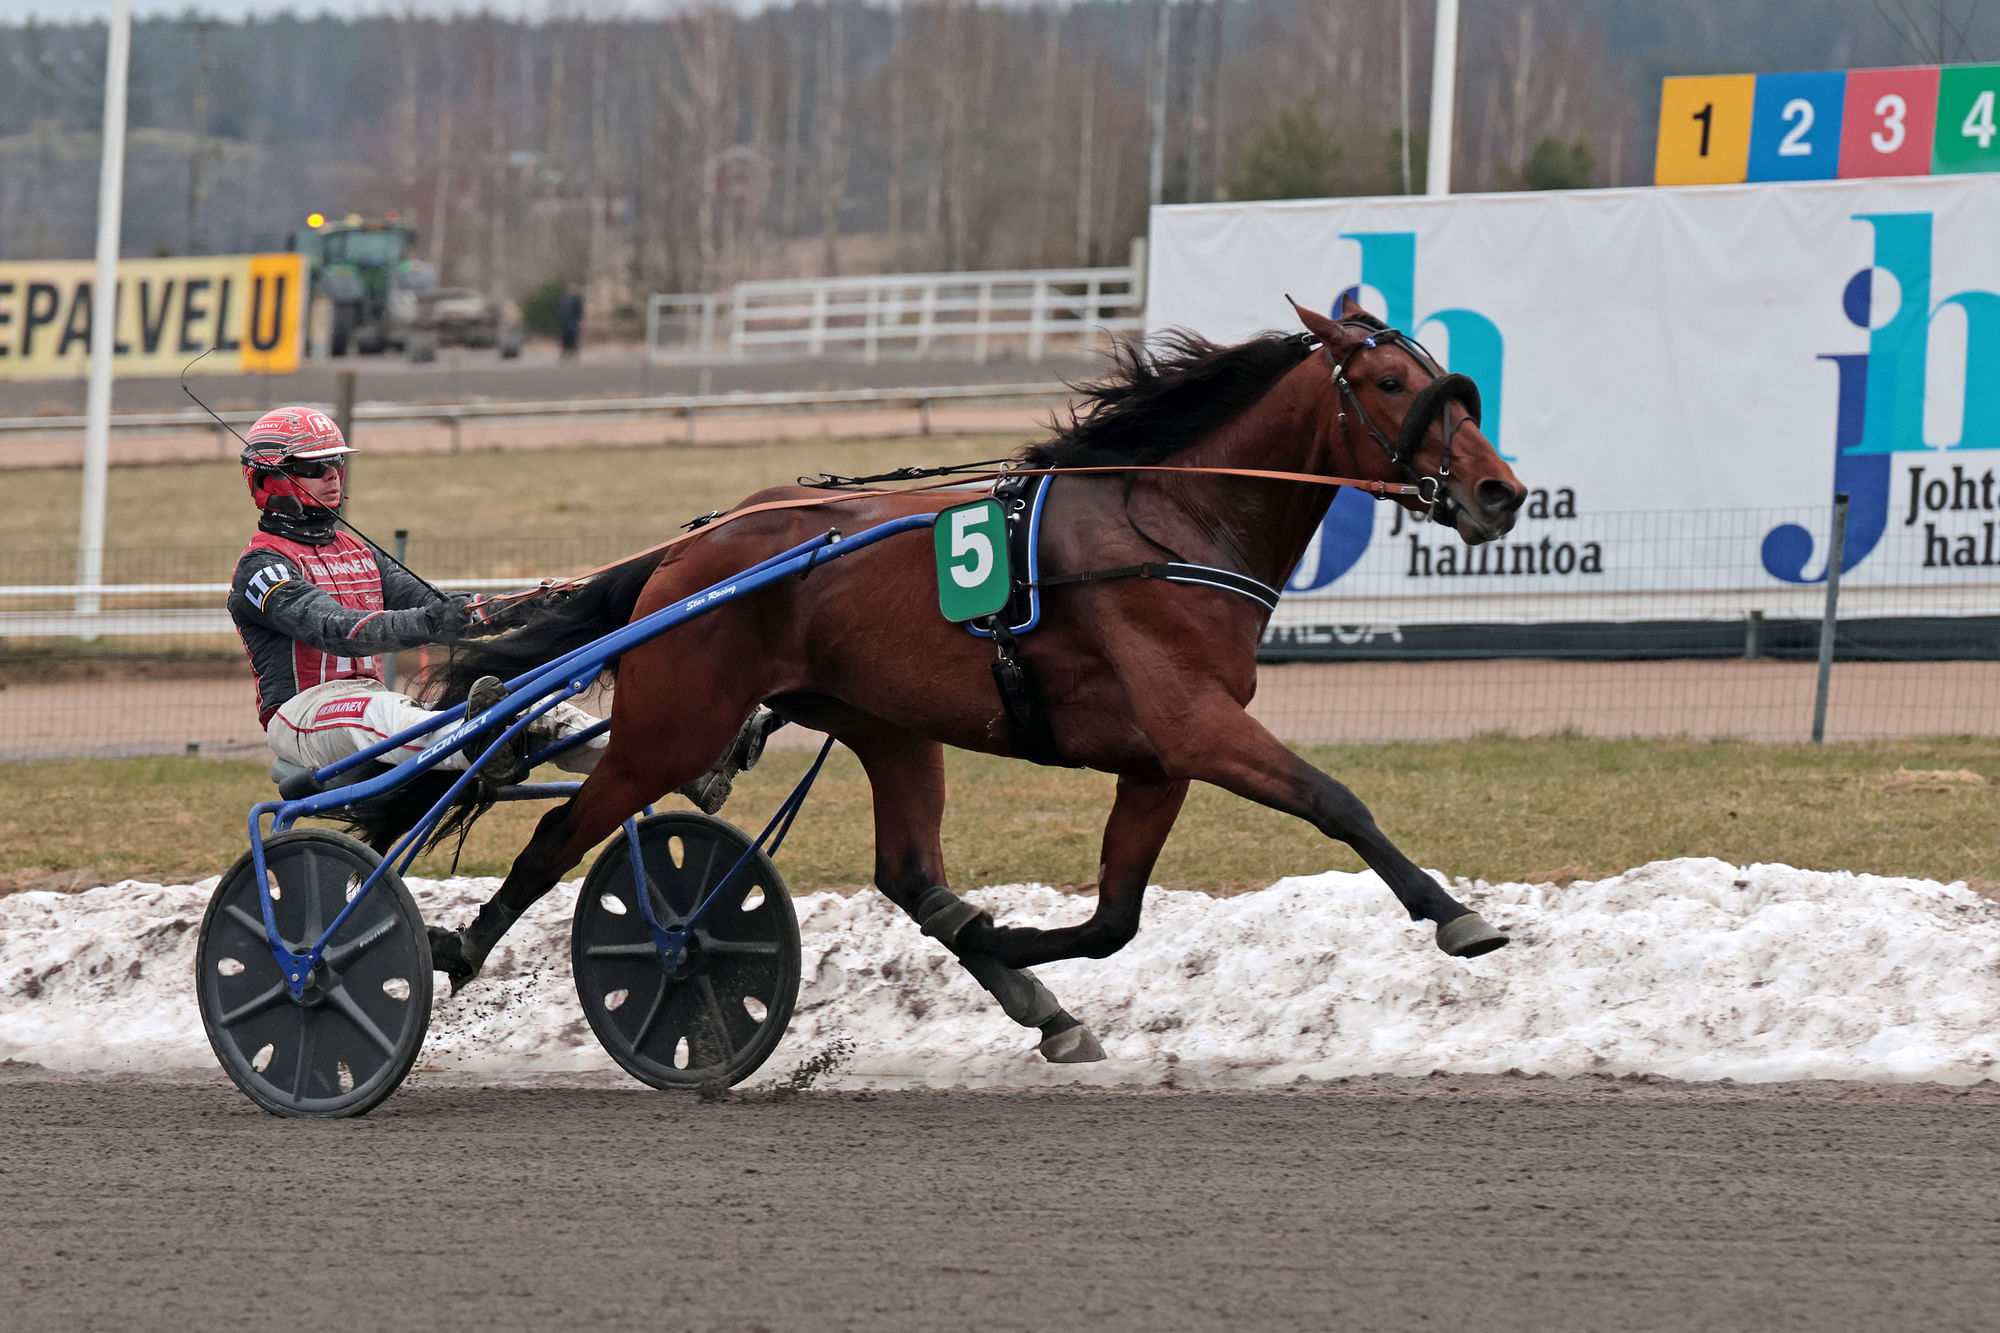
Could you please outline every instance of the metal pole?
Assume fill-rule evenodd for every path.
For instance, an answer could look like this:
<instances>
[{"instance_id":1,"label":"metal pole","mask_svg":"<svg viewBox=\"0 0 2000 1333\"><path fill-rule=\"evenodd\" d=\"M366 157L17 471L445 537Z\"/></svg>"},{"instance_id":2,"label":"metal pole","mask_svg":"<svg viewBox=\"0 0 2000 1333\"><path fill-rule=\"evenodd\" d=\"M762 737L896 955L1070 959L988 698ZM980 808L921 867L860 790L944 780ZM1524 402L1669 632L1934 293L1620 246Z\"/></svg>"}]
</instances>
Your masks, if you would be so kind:
<instances>
[{"instance_id":1,"label":"metal pole","mask_svg":"<svg viewBox=\"0 0 2000 1333\"><path fill-rule=\"evenodd\" d=\"M1403 195L1411 194L1413 187L1410 138L1409 90L1410 40L1409 0L1399 0L1399 89L1400 111L1400 158Z\"/></svg>"},{"instance_id":2,"label":"metal pole","mask_svg":"<svg viewBox=\"0 0 2000 1333\"><path fill-rule=\"evenodd\" d=\"M1426 182L1426 195L1441 196L1451 194L1450 176L1455 104L1456 54L1459 19L1459 0L1437 0Z\"/></svg>"},{"instance_id":3,"label":"metal pole","mask_svg":"<svg viewBox=\"0 0 2000 1333\"><path fill-rule=\"evenodd\" d=\"M1155 36L1150 85L1148 92L1151 134L1148 206L1159 206L1163 198L1170 21L1169 0L1155 0Z\"/></svg>"},{"instance_id":4,"label":"metal pole","mask_svg":"<svg viewBox=\"0 0 2000 1333\"><path fill-rule=\"evenodd\" d=\"M1823 743L1837 618L1837 604L1849 504L1848 493L1837 493L1834 498L1833 520L1827 570L1825 605L1820 635L1812 737L1814 744Z\"/></svg>"},{"instance_id":5,"label":"metal pole","mask_svg":"<svg viewBox=\"0 0 2000 1333\"><path fill-rule=\"evenodd\" d=\"M351 440L356 384L356 372L352 370L342 370L336 373L334 413L335 422L343 437Z\"/></svg>"},{"instance_id":6,"label":"metal pole","mask_svg":"<svg viewBox=\"0 0 2000 1333\"><path fill-rule=\"evenodd\" d=\"M130 0L112 0L106 69L96 255L90 331L90 376L87 394L82 498L79 527L78 614L95 615L100 608L108 473L108 447L114 348L117 332L117 262L120 250L124 148L130 39Z\"/></svg>"},{"instance_id":7,"label":"metal pole","mask_svg":"<svg viewBox=\"0 0 2000 1333\"><path fill-rule=\"evenodd\" d=\"M353 442L353 418L356 384L356 373L352 370L341 370L336 373L334 412L335 423L341 435L351 446ZM347 471L344 486L343 503L352 498L355 455L346 455Z\"/></svg>"},{"instance_id":8,"label":"metal pole","mask_svg":"<svg viewBox=\"0 0 2000 1333\"><path fill-rule=\"evenodd\" d=\"M396 529L393 534L392 553L398 565L407 565L409 531L405 529ZM396 653L390 652L383 656L383 677L385 686L392 691L396 689L398 668L398 658Z\"/></svg>"}]
</instances>

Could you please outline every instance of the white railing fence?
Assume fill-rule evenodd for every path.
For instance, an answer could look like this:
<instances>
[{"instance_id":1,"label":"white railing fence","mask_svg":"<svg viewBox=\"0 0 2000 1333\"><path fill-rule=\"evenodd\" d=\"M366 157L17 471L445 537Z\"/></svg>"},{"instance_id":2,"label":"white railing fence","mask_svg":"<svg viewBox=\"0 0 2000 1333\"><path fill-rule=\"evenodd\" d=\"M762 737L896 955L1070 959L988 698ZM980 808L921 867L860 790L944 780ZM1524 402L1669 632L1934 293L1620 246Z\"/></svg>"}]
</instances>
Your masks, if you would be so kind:
<instances>
[{"instance_id":1,"label":"white railing fence","mask_svg":"<svg viewBox=\"0 0 2000 1333\"><path fill-rule=\"evenodd\" d=\"M1141 332L1144 318L1143 255L1126 267L880 275L804 280L764 280L739 283L727 293L653 295L648 301L647 354L658 362L748 361L761 359L966 360L982 363L1004 355L1039 360L1053 350L1074 351L1098 346L1113 337Z\"/></svg>"}]
</instances>

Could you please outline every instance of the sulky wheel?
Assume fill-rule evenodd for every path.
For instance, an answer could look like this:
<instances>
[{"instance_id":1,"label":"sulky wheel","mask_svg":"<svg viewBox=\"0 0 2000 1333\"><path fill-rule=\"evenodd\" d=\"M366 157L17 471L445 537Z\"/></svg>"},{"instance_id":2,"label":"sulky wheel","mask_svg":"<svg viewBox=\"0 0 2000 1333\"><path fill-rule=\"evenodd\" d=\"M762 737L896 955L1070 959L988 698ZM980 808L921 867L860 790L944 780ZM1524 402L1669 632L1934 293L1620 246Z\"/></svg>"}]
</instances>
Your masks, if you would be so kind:
<instances>
[{"instance_id":1,"label":"sulky wheel","mask_svg":"<svg viewBox=\"0 0 2000 1333\"><path fill-rule=\"evenodd\" d=\"M572 931L572 962L578 993L591 1026L608 1053L631 1075L658 1088L732 1085L754 1073L781 1041L792 1014L800 980L800 935L792 903L769 857L758 851L697 926L683 962L671 975L665 970L636 903L627 837L619 836L594 863L579 894ZM691 812L669 812L642 819L637 829L656 920L664 927L678 926L752 844L745 833L724 821Z\"/></svg>"},{"instance_id":2,"label":"sulky wheel","mask_svg":"<svg viewBox=\"0 0 2000 1333\"><path fill-rule=\"evenodd\" d=\"M265 1109L277 1115L332 1118L365 1114L395 1090L413 1066L427 1031L432 999L432 963L427 934L415 902L393 869L388 869L330 941L300 998L295 1000L267 942L253 863L247 852L220 881L204 917L197 947L197 992L206 1033L225 1071L243 1092ZM310 947L381 860L371 848L344 834L313 828L283 833L265 842L266 866L275 886L273 910L283 944L298 951Z\"/></svg>"}]
</instances>

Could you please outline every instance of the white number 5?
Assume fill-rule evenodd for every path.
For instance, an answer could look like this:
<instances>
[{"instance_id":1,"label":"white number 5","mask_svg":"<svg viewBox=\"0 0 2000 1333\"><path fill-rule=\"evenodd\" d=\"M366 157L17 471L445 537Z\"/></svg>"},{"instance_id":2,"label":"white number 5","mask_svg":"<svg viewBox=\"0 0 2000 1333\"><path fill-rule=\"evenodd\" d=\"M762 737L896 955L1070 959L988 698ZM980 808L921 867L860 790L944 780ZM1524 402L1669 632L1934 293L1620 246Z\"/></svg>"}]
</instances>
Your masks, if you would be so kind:
<instances>
[{"instance_id":1,"label":"white number 5","mask_svg":"<svg viewBox=\"0 0 2000 1333\"><path fill-rule=\"evenodd\" d=\"M1870 141L1876 151L1886 154L1896 152L1904 143L1906 136L1905 117L1907 113L1907 104L1901 95L1892 93L1882 96L1875 105L1873 113L1882 118L1882 128L1871 134Z\"/></svg>"},{"instance_id":2,"label":"white number 5","mask_svg":"<svg viewBox=\"0 0 2000 1333\"><path fill-rule=\"evenodd\" d=\"M970 526L984 519L989 511L982 508L971 507L952 513L950 534L951 574L954 582L963 588L974 588L984 583L994 567L994 551L990 537L982 532L968 530ZM969 555L973 562L968 569L957 562Z\"/></svg>"}]
</instances>

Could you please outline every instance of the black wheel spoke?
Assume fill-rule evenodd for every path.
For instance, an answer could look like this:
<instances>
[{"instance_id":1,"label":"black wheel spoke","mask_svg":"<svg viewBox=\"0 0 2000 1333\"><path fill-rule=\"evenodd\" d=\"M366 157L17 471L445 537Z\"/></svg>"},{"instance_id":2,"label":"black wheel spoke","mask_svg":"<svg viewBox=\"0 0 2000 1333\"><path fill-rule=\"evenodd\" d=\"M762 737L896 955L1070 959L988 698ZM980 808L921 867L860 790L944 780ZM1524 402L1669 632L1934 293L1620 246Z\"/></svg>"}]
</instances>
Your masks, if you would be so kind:
<instances>
[{"instance_id":1,"label":"black wheel spoke","mask_svg":"<svg viewBox=\"0 0 2000 1333\"><path fill-rule=\"evenodd\" d=\"M728 1019L709 977L703 975L696 978L696 984L722 1053L722 1059L725 1064L734 1058L736 1050L729 1028Z\"/></svg>"},{"instance_id":2,"label":"black wheel spoke","mask_svg":"<svg viewBox=\"0 0 2000 1333\"><path fill-rule=\"evenodd\" d=\"M715 864L723 849L723 844L720 839L710 839L707 860L699 878L690 911L696 910L715 884Z\"/></svg>"},{"instance_id":3,"label":"black wheel spoke","mask_svg":"<svg viewBox=\"0 0 2000 1333\"><path fill-rule=\"evenodd\" d=\"M327 993L327 1000L387 1056L393 1058L397 1052L397 1043L362 1009L357 1001L350 995L346 986L342 985Z\"/></svg>"},{"instance_id":4,"label":"black wheel spoke","mask_svg":"<svg viewBox=\"0 0 2000 1333\"><path fill-rule=\"evenodd\" d=\"M219 1027L229 1028L281 1004L288 998L288 987L282 980L250 1000L218 1016L216 1022Z\"/></svg>"},{"instance_id":5,"label":"black wheel spoke","mask_svg":"<svg viewBox=\"0 0 2000 1333\"><path fill-rule=\"evenodd\" d=\"M290 1093L291 1100L296 1103L304 1099L306 1083L316 1048L316 1028L309 1010L300 1009L299 1042L297 1061L294 1071Z\"/></svg>"},{"instance_id":6,"label":"black wheel spoke","mask_svg":"<svg viewBox=\"0 0 2000 1333\"><path fill-rule=\"evenodd\" d=\"M256 939L268 946L268 937L265 924L259 916L253 914L243 907L232 903L224 908L225 913L253 934ZM280 935L280 943L289 950L290 942L284 940Z\"/></svg>"},{"instance_id":7,"label":"black wheel spoke","mask_svg":"<svg viewBox=\"0 0 2000 1333\"><path fill-rule=\"evenodd\" d=\"M646 893L653 905L655 918L666 928L677 928L684 922L685 916L675 908L667 893L659 886L643 863L638 872L638 878L642 886L640 891Z\"/></svg>"},{"instance_id":8,"label":"black wheel spoke","mask_svg":"<svg viewBox=\"0 0 2000 1333\"><path fill-rule=\"evenodd\" d=\"M322 954L322 958L328 965L337 969L345 967L349 962L394 933L399 922L393 916L383 920L355 939L338 945L330 945Z\"/></svg>"},{"instance_id":9,"label":"black wheel spoke","mask_svg":"<svg viewBox=\"0 0 2000 1333\"><path fill-rule=\"evenodd\" d=\"M704 932L697 932L697 937L703 952L718 955L749 956L778 956L782 951L782 947L776 940L732 940L715 938Z\"/></svg>"},{"instance_id":10,"label":"black wheel spoke","mask_svg":"<svg viewBox=\"0 0 2000 1333\"><path fill-rule=\"evenodd\" d=\"M633 943L588 946L585 951L585 955L590 958L658 958L658 949L650 939L646 941Z\"/></svg>"},{"instance_id":11,"label":"black wheel spoke","mask_svg":"<svg viewBox=\"0 0 2000 1333\"><path fill-rule=\"evenodd\" d=\"M642 1051L657 1025L665 1010L667 1000L674 987L674 982L663 974L659 990L656 994L647 1013L631 1043L633 1051Z\"/></svg>"},{"instance_id":12,"label":"black wheel spoke","mask_svg":"<svg viewBox=\"0 0 2000 1333\"><path fill-rule=\"evenodd\" d=\"M320 900L319 858L309 855L298 858L303 864L306 882L301 891L304 896L305 925L301 938L309 944L316 942L324 926Z\"/></svg>"}]
</instances>

